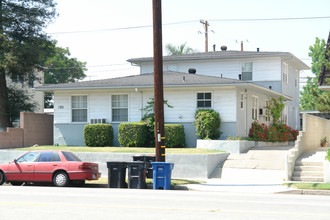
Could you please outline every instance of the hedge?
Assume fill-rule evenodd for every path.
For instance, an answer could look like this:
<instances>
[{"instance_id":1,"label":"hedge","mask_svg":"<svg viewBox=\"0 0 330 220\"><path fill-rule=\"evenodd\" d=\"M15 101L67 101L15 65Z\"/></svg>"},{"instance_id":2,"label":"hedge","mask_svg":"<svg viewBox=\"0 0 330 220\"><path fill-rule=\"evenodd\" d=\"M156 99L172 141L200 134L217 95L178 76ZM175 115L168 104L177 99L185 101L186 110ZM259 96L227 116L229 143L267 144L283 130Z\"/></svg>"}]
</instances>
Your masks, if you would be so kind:
<instances>
[{"instance_id":1,"label":"hedge","mask_svg":"<svg viewBox=\"0 0 330 220\"><path fill-rule=\"evenodd\" d=\"M123 123L119 125L119 130L118 139L121 146L134 147L154 147L154 133L153 135L146 123L140 122L142 123ZM165 146L169 148L178 147L185 147L185 136L184 129L183 125L177 124L165 124Z\"/></svg>"},{"instance_id":2,"label":"hedge","mask_svg":"<svg viewBox=\"0 0 330 220\"><path fill-rule=\"evenodd\" d=\"M165 145L167 148L180 147L185 147L185 136L184 129L183 125L179 124L165 124Z\"/></svg>"},{"instance_id":3,"label":"hedge","mask_svg":"<svg viewBox=\"0 0 330 220\"><path fill-rule=\"evenodd\" d=\"M211 109L201 109L196 111L195 116L195 123L194 121L195 128L197 132L196 135L200 137L202 139L218 139L220 136L222 132L220 132L221 119L219 113Z\"/></svg>"},{"instance_id":4,"label":"hedge","mask_svg":"<svg viewBox=\"0 0 330 220\"><path fill-rule=\"evenodd\" d=\"M101 147L106 146L112 146L113 144L113 128L111 124L89 124L84 127L84 139L85 145L90 146L97 146Z\"/></svg>"},{"instance_id":5,"label":"hedge","mask_svg":"<svg viewBox=\"0 0 330 220\"><path fill-rule=\"evenodd\" d=\"M144 147L148 145L148 129L147 124L143 123L121 123L119 126L119 130L118 139L121 146L134 147Z\"/></svg>"}]
</instances>

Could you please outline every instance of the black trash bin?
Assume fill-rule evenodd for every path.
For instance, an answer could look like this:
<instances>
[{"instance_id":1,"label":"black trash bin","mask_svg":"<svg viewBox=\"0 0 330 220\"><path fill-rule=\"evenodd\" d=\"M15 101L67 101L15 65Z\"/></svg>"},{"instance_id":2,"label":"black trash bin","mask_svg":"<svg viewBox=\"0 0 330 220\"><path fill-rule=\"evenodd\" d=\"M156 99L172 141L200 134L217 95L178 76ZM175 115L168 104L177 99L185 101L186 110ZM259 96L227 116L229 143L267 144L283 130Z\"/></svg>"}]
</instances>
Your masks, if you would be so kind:
<instances>
[{"instance_id":1,"label":"black trash bin","mask_svg":"<svg viewBox=\"0 0 330 220\"><path fill-rule=\"evenodd\" d=\"M125 182L126 174L126 162L107 162L108 174L108 187L111 188L127 188L127 183Z\"/></svg>"},{"instance_id":2,"label":"black trash bin","mask_svg":"<svg viewBox=\"0 0 330 220\"><path fill-rule=\"evenodd\" d=\"M145 189L146 187L146 181L145 183L146 177L146 169L147 171L146 163L141 161L137 161L133 162L127 162L128 174L128 188L141 189Z\"/></svg>"},{"instance_id":3,"label":"black trash bin","mask_svg":"<svg viewBox=\"0 0 330 220\"><path fill-rule=\"evenodd\" d=\"M153 154L149 154L151 155L137 155L133 156L133 161L142 161L146 163L147 163L147 169L146 178L153 178L153 171L152 164L150 163L155 162L155 155Z\"/></svg>"}]
</instances>

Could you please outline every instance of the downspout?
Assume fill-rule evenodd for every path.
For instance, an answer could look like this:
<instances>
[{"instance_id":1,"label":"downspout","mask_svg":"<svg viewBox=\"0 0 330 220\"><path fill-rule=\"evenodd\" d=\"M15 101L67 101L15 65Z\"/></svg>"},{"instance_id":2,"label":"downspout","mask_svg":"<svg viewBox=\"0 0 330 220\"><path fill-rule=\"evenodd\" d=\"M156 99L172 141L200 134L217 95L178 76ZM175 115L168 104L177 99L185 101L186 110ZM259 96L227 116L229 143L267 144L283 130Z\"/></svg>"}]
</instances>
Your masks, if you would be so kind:
<instances>
[{"instance_id":1,"label":"downspout","mask_svg":"<svg viewBox=\"0 0 330 220\"><path fill-rule=\"evenodd\" d=\"M135 91L141 94L140 97L140 109L141 113L140 117L142 120L143 116L143 92L139 90L137 89L139 88L135 88Z\"/></svg>"}]
</instances>

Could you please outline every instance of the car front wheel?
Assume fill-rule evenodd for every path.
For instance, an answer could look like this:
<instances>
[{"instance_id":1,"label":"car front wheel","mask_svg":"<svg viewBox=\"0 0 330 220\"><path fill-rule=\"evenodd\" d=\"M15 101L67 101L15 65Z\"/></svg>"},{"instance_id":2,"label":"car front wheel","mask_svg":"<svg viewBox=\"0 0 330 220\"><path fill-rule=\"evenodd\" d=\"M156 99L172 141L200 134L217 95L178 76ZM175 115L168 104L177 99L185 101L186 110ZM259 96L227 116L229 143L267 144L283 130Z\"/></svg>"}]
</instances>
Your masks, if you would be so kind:
<instances>
[{"instance_id":1,"label":"car front wheel","mask_svg":"<svg viewBox=\"0 0 330 220\"><path fill-rule=\"evenodd\" d=\"M53 180L53 182L55 186L63 187L68 185L69 183L69 179L68 175L64 172L60 171L62 172L58 172L54 175Z\"/></svg>"},{"instance_id":2,"label":"car front wheel","mask_svg":"<svg viewBox=\"0 0 330 220\"><path fill-rule=\"evenodd\" d=\"M0 185L2 185L5 181L5 177L3 172L1 170L0 173Z\"/></svg>"}]
</instances>

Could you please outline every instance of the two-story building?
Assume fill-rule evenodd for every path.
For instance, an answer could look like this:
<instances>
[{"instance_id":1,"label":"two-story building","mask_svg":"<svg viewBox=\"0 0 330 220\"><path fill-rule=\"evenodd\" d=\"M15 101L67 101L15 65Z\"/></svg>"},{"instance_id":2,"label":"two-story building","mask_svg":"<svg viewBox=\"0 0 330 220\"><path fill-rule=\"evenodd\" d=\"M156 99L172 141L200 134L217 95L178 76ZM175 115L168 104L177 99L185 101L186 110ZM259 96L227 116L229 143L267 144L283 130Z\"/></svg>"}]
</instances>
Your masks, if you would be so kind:
<instances>
[{"instance_id":1,"label":"two-story building","mask_svg":"<svg viewBox=\"0 0 330 220\"><path fill-rule=\"evenodd\" d=\"M285 112L284 119L294 128L298 128L299 122L299 87L298 83L299 71L310 68L290 53L273 52L222 51L201 53L177 56L164 56L164 98L174 108L165 108L165 123L175 123L184 124L187 147L195 147L197 138L193 123L195 111L201 108L211 108L220 113L222 135L219 139L224 139L230 136L247 136L252 123L255 119L269 124L271 119L266 115L266 107L271 98L278 98L283 95L288 107ZM119 145L117 138L119 124L123 122L139 122L144 114L143 109L148 101L153 97L153 58L139 58L127 60L133 64L140 66L140 75L101 80L52 85L47 85L37 88L37 90L54 92L54 144L65 145L84 145L83 138L83 129L86 124L98 122L111 123L114 128L114 144Z\"/></svg>"}]
</instances>

